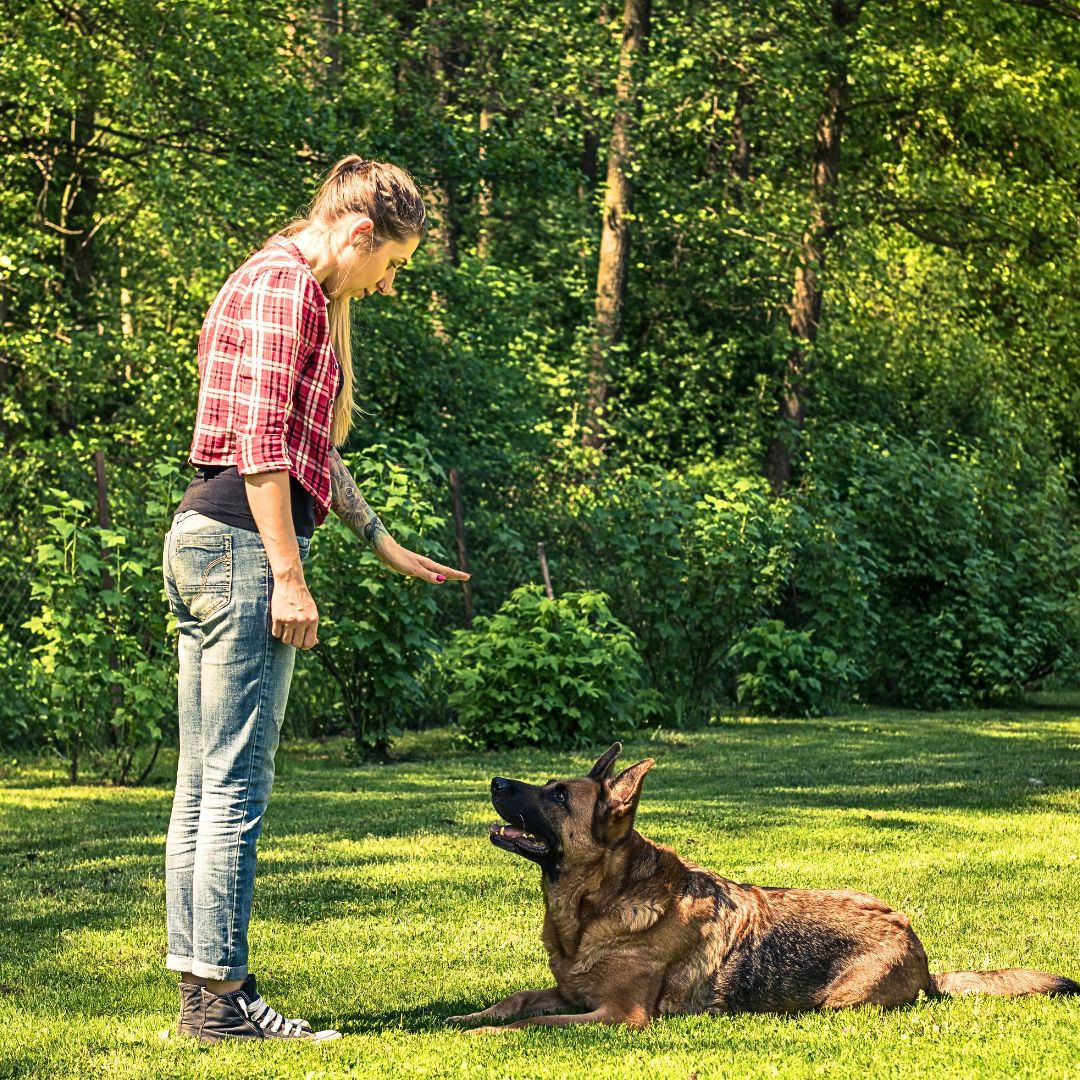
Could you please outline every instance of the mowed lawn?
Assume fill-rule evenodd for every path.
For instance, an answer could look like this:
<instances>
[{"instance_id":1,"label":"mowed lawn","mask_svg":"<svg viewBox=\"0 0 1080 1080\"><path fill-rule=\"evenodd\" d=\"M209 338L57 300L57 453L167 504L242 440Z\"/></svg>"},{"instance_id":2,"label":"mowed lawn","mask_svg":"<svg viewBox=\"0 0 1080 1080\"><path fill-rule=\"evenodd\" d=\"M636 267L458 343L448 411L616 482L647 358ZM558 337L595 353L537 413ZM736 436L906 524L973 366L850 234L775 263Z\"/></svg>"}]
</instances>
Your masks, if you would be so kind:
<instances>
[{"instance_id":1,"label":"mowed lawn","mask_svg":"<svg viewBox=\"0 0 1080 1080\"><path fill-rule=\"evenodd\" d=\"M663 1017L644 1032L585 1026L480 1037L444 1027L443 1017L486 1006L512 990L550 985L539 933L542 917L537 869L488 843L488 780L496 773L540 782L588 769L587 753L462 753L445 732L410 738L396 765L347 766L341 743L284 746L261 849L252 936L253 967L269 1000L288 1014L343 1029L347 1038L325 1048L273 1044L198 1045L157 1035L176 1020L175 978L165 970L163 847L171 796L170 760L161 761L151 786L135 790L65 785L58 770L7 763L0 775L0 1076L55 1077L525 1077L1080 1076L1080 999L937 999L885 1013L868 1008L829 1014ZM638 819L639 831L738 881L809 887L852 887L872 892L910 915L936 970L1032 965L1080 979L1080 710L1077 699L1057 698L1020 710L930 715L866 710L808 722L724 716L691 733L660 732L628 742L623 760L655 756Z\"/></svg>"}]
</instances>

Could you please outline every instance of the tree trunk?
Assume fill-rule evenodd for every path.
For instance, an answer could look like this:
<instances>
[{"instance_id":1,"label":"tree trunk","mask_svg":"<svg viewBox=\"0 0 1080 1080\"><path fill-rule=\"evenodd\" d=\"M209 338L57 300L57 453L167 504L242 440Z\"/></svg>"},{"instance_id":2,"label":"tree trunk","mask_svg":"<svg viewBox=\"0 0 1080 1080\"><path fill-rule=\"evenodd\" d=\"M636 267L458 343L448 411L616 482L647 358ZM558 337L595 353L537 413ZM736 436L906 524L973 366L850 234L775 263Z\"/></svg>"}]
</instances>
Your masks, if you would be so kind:
<instances>
[{"instance_id":1,"label":"tree trunk","mask_svg":"<svg viewBox=\"0 0 1080 1080\"><path fill-rule=\"evenodd\" d=\"M477 226L476 254L479 259L486 260L491 256L493 205L492 181L487 169L487 150L488 134L492 129L497 110L498 92L498 65L499 49L494 22L489 11L482 11L480 18L479 32L481 40L476 44L477 68L480 78L480 105L478 123L478 157Z\"/></svg>"},{"instance_id":2,"label":"tree trunk","mask_svg":"<svg viewBox=\"0 0 1080 1080\"><path fill-rule=\"evenodd\" d=\"M13 360L8 356L2 356L0 360L0 398L7 398L10 392L9 388L14 381ZM8 292L10 287L4 275L0 275L0 338L7 334L8 324L9 307ZM8 447L9 435L9 425L2 415L0 415L0 448Z\"/></svg>"},{"instance_id":3,"label":"tree trunk","mask_svg":"<svg viewBox=\"0 0 1080 1080\"><path fill-rule=\"evenodd\" d=\"M582 135L581 153L579 166L584 182L578 184L578 197L583 201L588 199L590 216L592 209L592 201L599 182L599 160L600 138L597 129L597 119L590 109L586 117L586 125ZM600 72L592 67L587 77L587 100L600 101L602 90ZM601 28L606 28L612 18L609 4L605 0L600 5L597 22Z\"/></svg>"},{"instance_id":4,"label":"tree trunk","mask_svg":"<svg viewBox=\"0 0 1080 1080\"><path fill-rule=\"evenodd\" d=\"M728 164L728 171L733 197L737 205L741 205L742 188L750 179L750 150L749 143L745 130L745 112L753 100L753 92L749 82L744 82L739 85L737 92L731 131L732 144Z\"/></svg>"},{"instance_id":5,"label":"tree trunk","mask_svg":"<svg viewBox=\"0 0 1080 1080\"><path fill-rule=\"evenodd\" d=\"M585 447L602 448L606 437L604 413L609 399L611 350L621 339L630 245L630 233L627 219L632 210L633 190L629 174L633 154L632 128L638 112L638 90L642 77L635 63L644 56L647 45L652 0L626 0L623 21L623 34L616 89L616 108L607 166L607 176L597 284L594 330L591 348L587 403L583 443Z\"/></svg>"},{"instance_id":6,"label":"tree trunk","mask_svg":"<svg viewBox=\"0 0 1080 1080\"><path fill-rule=\"evenodd\" d=\"M492 194L490 179L485 175L486 150L485 138L492 125L492 109L486 104L481 107L479 118L479 137L478 152L480 164L477 211L479 220L477 243L477 256L482 260L486 260L490 254L491 236Z\"/></svg>"},{"instance_id":7,"label":"tree trunk","mask_svg":"<svg viewBox=\"0 0 1080 1080\"><path fill-rule=\"evenodd\" d=\"M70 167L60 209L64 251L63 258L70 273L80 308L85 310L91 307L95 261L94 238L96 231L95 217L99 186L91 155L88 148L93 137L97 111L91 102L86 102L72 119L69 138L70 152ZM83 310L79 310L76 318L82 322Z\"/></svg>"},{"instance_id":8,"label":"tree trunk","mask_svg":"<svg viewBox=\"0 0 1080 1080\"><path fill-rule=\"evenodd\" d=\"M345 33L348 15L348 0L322 0L322 14L320 31L318 36L323 53L330 61L327 65L327 85L332 88L339 86L343 70L343 61L340 37Z\"/></svg>"},{"instance_id":9,"label":"tree trunk","mask_svg":"<svg viewBox=\"0 0 1080 1080\"><path fill-rule=\"evenodd\" d=\"M423 12L427 8L426 0L410 0L395 7L393 17L396 27L394 34L402 46L394 49L392 65L395 96L404 101L408 100L413 88L411 84L417 75L420 65L414 53L416 43L418 26Z\"/></svg>"},{"instance_id":10,"label":"tree trunk","mask_svg":"<svg viewBox=\"0 0 1080 1080\"><path fill-rule=\"evenodd\" d=\"M432 236L442 248L448 262L455 267L459 265L458 239L458 228L456 218L456 192L453 178L445 175L447 160L444 154L443 163L443 177L432 181L430 186L435 218L431 230ZM429 77L435 91L437 117L440 124L444 124L450 100L448 74L446 70L445 45L441 44L436 30L436 40L429 45L427 59ZM429 11L436 7L436 0L426 0Z\"/></svg>"},{"instance_id":11,"label":"tree trunk","mask_svg":"<svg viewBox=\"0 0 1080 1080\"><path fill-rule=\"evenodd\" d=\"M97 115L94 96L88 93L77 112L67 118L60 130L65 136L58 152L49 164L38 200L38 224L60 236L58 258L63 280L69 289L71 328L81 330L90 322L97 307L94 295L96 263L95 240L98 225L96 215L100 184L95 168L93 148L103 135L95 130ZM45 404L45 414L57 433L67 434L74 428L71 398L64 395L51 395Z\"/></svg>"},{"instance_id":12,"label":"tree trunk","mask_svg":"<svg viewBox=\"0 0 1080 1080\"><path fill-rule=\"evenodd\" d=\"M809 219L801 240L792 301L789 309L792 340L780 378L778 394L778 426L766 454L763 470L774 495L780 495L791 479L794 443L805 421L810 351L817 339L823 296L821 276L824 269L827 243L835 231L836 188L840 161L841 142L849 98L849 87L846 57L844 52L840 62L827 81L825 106L818 120L814 142ZM842 32L858 18L844 0L833 0L831 6L834 23Z\"/></svg>"},{"instance_id":13,"label":"tree trunk","mask_svg":"<svg viewBox=\"0 0 1080 1080\"><path fill-rule=\"evenodd\" d=\"M582 135L582 149L579 168L585 182L584 186L579 187L579 198L590 198L595 191L598 183L599 153L600 140L595 128L589 127Z\"/></svg>"}]
</instances>

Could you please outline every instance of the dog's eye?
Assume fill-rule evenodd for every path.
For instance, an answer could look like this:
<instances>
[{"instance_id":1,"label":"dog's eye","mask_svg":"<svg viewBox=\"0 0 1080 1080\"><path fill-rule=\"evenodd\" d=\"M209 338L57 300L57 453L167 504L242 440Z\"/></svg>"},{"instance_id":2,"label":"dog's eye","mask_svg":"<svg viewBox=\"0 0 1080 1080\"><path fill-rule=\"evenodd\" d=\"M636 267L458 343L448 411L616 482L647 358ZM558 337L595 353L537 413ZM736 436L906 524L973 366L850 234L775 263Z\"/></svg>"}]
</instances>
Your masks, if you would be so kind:
<instances>
[{"instance_id":1,"label":"dog's eye","mask_svg":"<svg viewBox=\"0 0 1080 1080\"><path fill-rule=\"evenodd\" d=\"M564 806L568 805L568 795L565 789L561 788L557 788L552 792L550 798Z\"/></svg>"}]
</instances>

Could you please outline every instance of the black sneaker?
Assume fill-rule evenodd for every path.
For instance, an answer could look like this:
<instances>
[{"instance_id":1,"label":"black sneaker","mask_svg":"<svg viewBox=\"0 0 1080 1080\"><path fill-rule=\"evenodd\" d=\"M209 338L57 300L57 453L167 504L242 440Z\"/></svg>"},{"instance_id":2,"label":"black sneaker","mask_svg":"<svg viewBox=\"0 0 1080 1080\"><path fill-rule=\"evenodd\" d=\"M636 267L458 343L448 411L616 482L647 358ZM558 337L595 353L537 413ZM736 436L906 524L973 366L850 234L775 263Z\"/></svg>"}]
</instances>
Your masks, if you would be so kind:
<instances>
[{"instance_id":1,"label":"black sneaker","mask_svg":"<svg viewBox=\"0 0 1080 1080\"><path fill-rule=\"evenodd\" d=\"M332 1029L315 1032L305 1020L286 1018L266 1004L258 993L254 976L250 974L239 989L224 995L217 995L201 987L199 1036L201 1041L210 1043L228 1039L284 1039L322 1043L339 1039L342 1033Z\"/></svg>"},{"instance_id":2,"label":"black sneaker","mask_svg":"<svg viewBox=\"0 0 1080 1080\"><path fill-rule=\"evenodd\" d=\"M201 1023L201 995L202 987L198 984L180 981L179 986L181 1003L180 1008L180 1013L176 1028L176 1035L198 1037Z\"/></svg>"}]
</instances>

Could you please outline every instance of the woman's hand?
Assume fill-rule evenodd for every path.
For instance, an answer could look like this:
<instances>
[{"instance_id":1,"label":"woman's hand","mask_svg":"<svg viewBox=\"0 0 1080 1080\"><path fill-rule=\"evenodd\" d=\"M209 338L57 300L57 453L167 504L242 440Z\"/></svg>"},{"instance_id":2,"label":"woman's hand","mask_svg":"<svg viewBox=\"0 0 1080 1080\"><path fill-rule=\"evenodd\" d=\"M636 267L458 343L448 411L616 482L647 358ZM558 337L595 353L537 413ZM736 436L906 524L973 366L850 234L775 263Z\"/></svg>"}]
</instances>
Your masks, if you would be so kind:
<instances>
[{"instance_id":1,"label":"woman's hand","mask_svg":"<svg viewBox=\"0 0 1080 1080\"><path fill-rule=\"evenodd\" d=\"M431 583L442 584L446 579L469 580L470 574L438 563L424 556L404 548L387 535L378 546L376 552L379 559L390 568L403 575L416 577Z\"/></svg>"},{"instance_id":2,"label":"woman's hand","mask_svg":"<svg viewBox=\"0 0 1080 1080\"><path fill-rule=\"evenodd\" d=\"M289 473L283 469L265 473L245 475L245 491L251 512L259 531L273 578L271 605L272 635L297 649L306 650L318 644L318 611L305 580L302 560L292 518Z\"/></svg>"},{"instance_id":3,"label":"woman's hand","mask_svg":"<svg viewBox=\"0 0 1080 1080\"><path fill-rule=\"evenodd\" d=\"M295 564L274 571L273 589L271 600L272 634L284 643L306 651L319 643L317 633L319 617L315 603L306 583L300 559L296 558Z\"/></svg>"},{"instance_id":4,"label":"woman's hand","mask_svg":"<svg viewBox=\"0 0 1080 1080\"><path fill-rule=\"evenodd\" d=\"M448 579L469 580L470 574L438 563L424 556L401 547L388 533L382 523L363 497L336 449L330 453L331 479L331 504L334 511L356 536L372 547L378 557L386 566L403 575L416 577L434 584L441 584Z\"/></svg>"}]
</instances>

